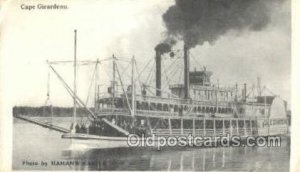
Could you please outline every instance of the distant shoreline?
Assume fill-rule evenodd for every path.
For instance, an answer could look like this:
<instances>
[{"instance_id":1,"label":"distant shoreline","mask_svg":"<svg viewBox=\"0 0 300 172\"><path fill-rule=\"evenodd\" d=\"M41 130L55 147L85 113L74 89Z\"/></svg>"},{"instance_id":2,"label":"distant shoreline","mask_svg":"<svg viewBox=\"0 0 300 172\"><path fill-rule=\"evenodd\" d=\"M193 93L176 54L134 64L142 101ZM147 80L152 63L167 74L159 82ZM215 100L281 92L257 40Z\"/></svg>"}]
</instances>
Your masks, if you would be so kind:
<instances>
[{"instance_id":1,"label":"distant shoreline","mask_svg":"<svg viewBox=\"0 0 300 172\"><path fill-rule=\"evenodd\" d=\"M49 106L40 106L36 107L26 106L14 106L12 110L13 112L13 116L20 115L35 117L51 117L51 107ZM71 117L73 114L73 107L63 107L53 106L52 109L52 113L54 117ZM84 116L85 116L88 114L86 110L83 108L77 108L77 114L79 117ZM95 108L91 108L92 112L94 109Z\"/></svg>"}]
</instances>

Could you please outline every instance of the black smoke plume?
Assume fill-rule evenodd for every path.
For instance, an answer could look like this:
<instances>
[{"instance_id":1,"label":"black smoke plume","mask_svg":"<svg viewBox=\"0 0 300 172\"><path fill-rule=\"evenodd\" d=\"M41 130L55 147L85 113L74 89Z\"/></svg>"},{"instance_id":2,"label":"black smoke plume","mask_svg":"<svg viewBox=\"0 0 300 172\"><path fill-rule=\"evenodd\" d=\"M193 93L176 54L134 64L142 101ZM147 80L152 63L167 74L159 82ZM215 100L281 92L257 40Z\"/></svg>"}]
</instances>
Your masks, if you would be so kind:
<instances>
[{"instance_id":1,"label":"black smoke plume","mask_svg":"<svg viewBox=\"0 0 300 172\"><path fill-rule=\"evenodd\" d=\"M160 52L160 54L162 54L170 52L173 45L176 44L176 40L173 38L170 37L166 39L165 38L164 42L161 43L157 45L156 44L155 51Z\"/></svg>"},{"instance_id":2,"label":"black smoke plume","mask_svg":"<svg viewBox=\"0 0 300 172\"><path fill-rule=\"evenodd\" d=\"M155 47L155 51L159 52L161 54L167 53L171 51L171 46L169 44L165 43L161 43L159 44Z\"/></svg>"},{"instance_id":3,"label":"black smoke plume","mask_svg":"<svg viewBox=\"0 0 300 172\"><path fill-rule=\"evenodd\" d=\"M231 30L235 31L248 30L259 31L266 27L270 20L270 12L272 3L285 0L176 0L174 5L170 7L163 15L163 18L169 35L183 40L186 45L191 49L197 45L201 45L205 42L212 44L221 36Z\"/></svg>"}]
</instances>

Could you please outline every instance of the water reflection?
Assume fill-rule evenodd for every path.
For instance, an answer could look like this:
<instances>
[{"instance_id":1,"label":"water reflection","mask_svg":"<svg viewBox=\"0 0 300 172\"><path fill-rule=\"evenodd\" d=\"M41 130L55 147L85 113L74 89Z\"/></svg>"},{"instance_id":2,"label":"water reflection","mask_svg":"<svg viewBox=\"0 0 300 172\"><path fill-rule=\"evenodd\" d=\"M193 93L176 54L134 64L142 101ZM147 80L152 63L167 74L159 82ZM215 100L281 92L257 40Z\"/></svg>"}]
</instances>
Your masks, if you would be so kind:
<instances>
[{"instance_id":1,"label":"water reflection","mask_svg":"<svg viewBox=\"0 0 300 172\"><path fill-rule=\"evenodd\" d=\"M155 170L178 171L189 171L193 170L202 171L208 171L212 170L223 171L227 170L250 171L289 171L289 150L285 147L289 147L289 143L284 140L282 147L273 148L261 147L262 148L256 147L230 147L226 148L222 147L215 148L187 149L176 150L172 149L160 151L150 150L119 149L101 150L92 150L85 152L69 152L64 154L65 157L70 160L77 160L82 164L75 168L75 170Z\"/></svg>"},{"instance_id":2,"label":"water reflection","mask_svg":"<svg viewBox=\"0 0 300 172\"><path fill-rule=\"evenodd\" d=\"M186 171L194 170L201 171L279 171L289 171L290 144L288 139L283 140L281 147L228 147L206 148L170 149L161 151L151 150L120 149L102 150L91 150L82 152L76 151L66 151L70 144L69 140L60 139L61 135L56 132L23 122L14 123L13 156L13 169L16 170L103 170L147 170ZM34 166L24 166L22 163L23 160L45 161L49 163L48 167ZM51 161L78 161L78 165L51 165ZM64 119L56 119L62 121L59 123L63 126L65 124Z\"/></svg>"}]
</instances>

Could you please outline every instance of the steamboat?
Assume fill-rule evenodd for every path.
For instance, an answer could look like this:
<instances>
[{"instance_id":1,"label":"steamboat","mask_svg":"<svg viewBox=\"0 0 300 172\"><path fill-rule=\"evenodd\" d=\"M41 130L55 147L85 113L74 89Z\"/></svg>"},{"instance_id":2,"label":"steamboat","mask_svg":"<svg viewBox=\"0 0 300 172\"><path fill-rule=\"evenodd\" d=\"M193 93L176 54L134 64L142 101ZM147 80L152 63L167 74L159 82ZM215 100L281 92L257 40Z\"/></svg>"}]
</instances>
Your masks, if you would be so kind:
<instances>
[{"instance_id":1,"label":"steamboat","mask_svg":"<svg viewBox=\"0 0 300 172\"><path fill-rule=\"evenodd\" d=\"M256 91L248 88L246 83L241 85L235 84L231 86L220 86L220 84L215 84L210 80L213 73L204 67L199 70L190 70L190 61L189 48L184 45L183 52L178 59L183 61L183 82L168 85L166 92L162 87L162 59L166 53L158 48L155 49L155 58L153 58L155 66L155 87L151 90L146 84L142 82L137 69L135 58L127 60L131 69L131 81L127 86L121 76L121 72L118 64L120 60L124 60L113 55L111 58L103 60L108 61L112 64L112 75L111 84L104 92L100 92L99 85L100 80L95 81L94 108L88 107L77 94L77 83L76 78L78 65L85 63L82 61L78 61L76 55L76 30L75 33L75 42L74 61L69 61L74 66L74 87L73 89L66 83L53 66L56 62L48 62L48 65L62 82L68 92L73 98L74 108L73 121L71 126L71 130L64 130L63 139L71 139L73 145L103 149L110 148L128 147L127 141L128 135L134 134L141 137L153 135L158 136L175 136L175 137L191 135L196 136L208 136L212 137L221 136L241 136L239 137L256 136L287 135L289 131L288 127L287 110L287 102L276 95L263 93L268 91L267 87L261 88L259 77ZM83 107L87 112L87 116L88 120L84 122L78 120L76 113L77 107ZM89 62L95 64L95 72L102 60L89 61ZM257 94L250 96L251 91ZM170 56L175 56L171 52Z\"/></svg>"}]
</instances>

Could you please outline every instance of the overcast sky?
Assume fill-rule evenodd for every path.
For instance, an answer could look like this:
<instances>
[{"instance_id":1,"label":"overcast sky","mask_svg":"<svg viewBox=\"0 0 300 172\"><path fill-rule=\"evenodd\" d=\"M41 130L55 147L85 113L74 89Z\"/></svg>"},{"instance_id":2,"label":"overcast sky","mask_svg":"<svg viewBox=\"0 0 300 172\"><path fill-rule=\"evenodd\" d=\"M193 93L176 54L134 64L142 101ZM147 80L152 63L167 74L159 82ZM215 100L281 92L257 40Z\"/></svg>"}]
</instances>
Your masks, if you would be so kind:
<instances>
[{"instance_id":1,"label":"overcast sky","mask_svg":"<svg viewBox=\"0 0 300 172\"><path fill-rule=\"evenodd\" d=\"M33 4L37 1L15 1L11 3L2 22L1 39L1 79L7 82L3 84L4 89L9 91L5 93L13 105L42 105L46 99L47 68L46 60L73 60L73 30L78 29L78 58L83 60L109 57L113 54L122 57L135 56L138 64L142 67L147 61L155 55L154 46L161 41L166 31L162 19L162 15L175 1L153 0L149 1L127 0L102 0L85 2L85 1L60 1L56 4L67 4L69 9L65 10L36 10L28 11L19 9L21 3ZM247 82L251 85L256 83L257 76L261 77L262 85L266 85L272 91L290 102L290 71L291 67L290 38L290 5L288 1L281 6L275 7L272 12L271 22L266 28L259 32L247 31L240 33L230 32L224 35L212 45L206 44L194 48L190 50L191 55L202 65L214 72L213 79L225 84L231 84ZM71 105L72 101L60 84L53 77L51 87L51 99L54 105ZM79 88L82 95L87 91L88 79L83 79L79 84ZM65 75L71 83L71 70L69 66ZM47 4L55 4L54 0ZM42 1L45 5L48 1Z\"/></svg>"}]
</instances>

